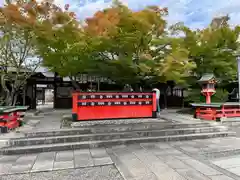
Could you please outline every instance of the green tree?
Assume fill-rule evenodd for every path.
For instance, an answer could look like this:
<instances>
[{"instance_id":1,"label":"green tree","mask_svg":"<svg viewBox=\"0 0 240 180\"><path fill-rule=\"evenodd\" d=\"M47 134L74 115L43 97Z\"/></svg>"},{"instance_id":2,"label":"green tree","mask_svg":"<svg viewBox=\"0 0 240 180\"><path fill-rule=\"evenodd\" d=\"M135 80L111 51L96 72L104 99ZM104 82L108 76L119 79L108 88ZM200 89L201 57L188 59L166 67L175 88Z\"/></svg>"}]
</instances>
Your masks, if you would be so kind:
<instances>
[{"instance_id":1,"label":"green tree","mask_svg":"<svg viewBox=\"0 0 240 180\"><path fill-rule=\"evenodd\" d=\"M167 9L153 6L144 9L140 11L133 11L115 0L112 7L96 12L93 17L86 19L85 25L69 15L67 11L61 13L58 19L62 19L61 23L56 24L54 28L42 31L47 33L46 35L40 31L38 39L39 46L38 47L39 53L43 59L43 64L55 72L57 72L62 76L69 76L76 85L79 74L84 73L93 75L106 77L120 84L130 84L134 85L146 80L146 77L153 77L154 81L161 81L174 80L178 82L182 82L182 78L189 74L194 66L193 62L189 61L188 54L188 49L183 46L183 39L170 37L167 31L167 22L163 19L168 13ZM164 48L157 48L163 44ZM169 45L171 49L167 49Z\"/></svg>"},{"instance_id":2,"label":"green tree","mask_svg":"<svg viewBox=\"0 0 240 180\"><path fill-rule=\"evenodd\" d=\"M86 73L90 74L95 72L96 66L96 58L92 58L93 56L93 47L97 41L96 41L85 33L83 28L81 22L76 19L74 13L69 11L69 5L67 4L64 10L60 10L55 12L52 16L41 24L35 31L37 38L37 53L43 58L42 64L46 67L53 72L57 72L61 76L70 78L75 89L79 89L78 78L81 73Z\"/></svg>"},{"instance_id":3,"label":"green tree","mask_svg":"<svg viewBox=\"0 0 240 180\"><path fill-rule=\"evenodd\" d=\"M188 95L185 100L186 101L188 101L198 103L204 103L206 102L206 98L205 97L200 91L201 91L200 88L198 89L191 89L188 91ZM218 88L216 91L216 92L211 98L211 102L217 103L217 102L221 103L219 102L226 102L228 98L228 93L229 95L228 91L222 88Z\"/></svg>"},{"instance_id":4,"label":"green tree","mask_svg":"<svg viewBox=\"0 0 240 180\"><path fill-rule=\"evenodd\" d=\"M188 49L184 47L184 42L183 38L179 37L172 37L168 34L164 37L160 37L152 40L151 45L153 47L151 51L152 56L154 60L154 65L152 69L153 74L157 77L163 82L175 80L174 81L179 84L185 85L186 83L185 79L193 73L193 71L192 71L195 67L195 62L192 61L189 57L189 53Z\"/></svg>"},{"instance_id":5,"label":"green tree","mask_svg":"<svg viewBox=\"0 0 240 180\"><path fill-rule=\"evenodd\" d=\"M188 28L181 25L176 29L180 29L185 35L184 40L184 44L185 48L189 50L189 58L195 62L196 66L194 70L195 74L194 75L198 78L205 73L214 73L216 77L221 78L222 82L232 80L236 78L236 71L237 73L236 64L236 59L232 52L238 48L238 43L237 41L239 33L239 27L231 28L228 22L229 18L224 16L224 17L213 19L211 24L206 28L202 30L198 30L194 31Z\"/></svg>"},{"instance_id":6,"label":"green tree","mask_svg":"<svg viewBox=\"0 0 240 180\"><path fill-rule=\"evenodd\" d=\"M227 96L227 92L224 88L225 84L227 84L231 81L236 79L237 69L236 62L236 58L233 52L237 49L239 45L238 41L239 31L239 27L237 26L233 28L228 24L229 18L228 16L222 16L224 17L214 18L209 26L201 30L192 30L181 23L179 23L172 27L173 32L184 33L183 39L184 41L183 45L189 52L189 57L196 65L191 76L188 77L187 82L193 89L189 90L189 95L186 100L197 102L201 101L205 102L205 98L200 99L200 87L197 81L204 73L213 73L219 80L217 89L215 94L212 99L213 102L221 102L226 101Z\"/></svg>"},{"instance_id":7,"label":"green tree","mask_svg":"<svg viewBox=\"0 0 240 180\"><path fill-rule=\"evenodd\" d=\"M55 28L50 29L44 24L38 35L38 52L43 59L43 65L58 73L62 76L69 76L73 81L78 89L77 82L79 74L84 73L107 77L119 83L127 83L132 84L140 81L144 76L143 70L147 70L146 63L150 63L148 51L150 42L152 37L152 33L157 34L161 34L164 30L166 22L161 17L168 12L166 9L160 9L156 7L150 7L138 12L133 12L125 6L118 2L115 2L113 7L98 12L91 18L86 19L85 25L83 25L73 17L71 17L67 11L56 14L56 17L60 16L61 21L54 25Z\"/></svg>"},{"instance_id":8,"label":"green tree","mask_svg":"<svg viewBox=\"0 0 240 180\"><path fill-rule=\"evenodd\" d=\"M106 76L120 83L135 84L140 82L147 78L144 77L154 77L155 81L161 81L174 80L180 82L182 77L188 74L195 64L188 60L188 49L180 47L182 42L180 38L168 38L167 27L166 28L167 23L163 18L169 13L165 7L163 9L153 6L140 11L134 12L117 2L113 7L97 12L93 17L86 20L87 25L84 30L94 38L99 39L100 43L94 48L96 57L98 58L99 74ZM167 49L169 47L172 49Z\"/></svg>"},{"instance_id":9,"label":"green tree","mask_svg":"<svg viewBox=\"0 0 240 180\"><path fill-rule=\"evenodd\" d=\"M151 69L147 66L154 63L148 51L153 34L158 35L163 34L166 23L162 17L167 13L167 9L160 9L156 7L149 7L141 11L134 12L117 2L112 7L96 13L93 17L86 20L85 31L94 38L98 39L99 43L94 47L95 51L93 53L98 60L98 66L97 73L101 75L109 78L119 83L128 84L135 84L140 82L149 71Z\"/></svg>"},{"instance_id":10,"label":"green tree","mask_svg":"<svg viewBox=\"0 0 240 180\"><path fill-rule=\"evenodd\" d=\"M53 8L49 3L43 2L39 4L34 1L24 1L17 0L13 1L6 1L3 7L0 7L0 30L1 34L0 41L0 68L1 86L3 90L3 94L4 104L9 105L15 105L19 91L24 87L28 78L34 73L36 69L40 64L40 59L36 57L34 58L36 52L35 47L36 38L35 38L33 29L40 23L43 18L48 16L51 11L47 10Z\"/></svg>"}]
</instances>

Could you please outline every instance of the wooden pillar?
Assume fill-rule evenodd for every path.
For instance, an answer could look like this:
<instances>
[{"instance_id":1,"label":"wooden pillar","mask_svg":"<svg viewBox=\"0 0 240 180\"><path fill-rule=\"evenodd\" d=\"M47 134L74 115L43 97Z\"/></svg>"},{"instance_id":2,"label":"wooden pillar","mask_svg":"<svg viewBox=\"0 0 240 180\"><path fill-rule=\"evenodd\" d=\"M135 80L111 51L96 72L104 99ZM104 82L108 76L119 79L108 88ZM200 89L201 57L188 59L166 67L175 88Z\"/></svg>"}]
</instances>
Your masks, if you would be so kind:
<instances>
[{"instance_id":1,"label":"wooden pillar","mask_svg":"<svg viewBox=\"0 0 240 180\"><path fill-rule=\"evenodd\" d=\"M168 107L167 103L168 105L167 98L167 92L168 88L167 84L164 84L163 86L163 90L164 94L163 92L164 98L164 109L167 109L167 105Z\"/></svg>"},{"instance_id":2,"label":"wooden pillar","mask_svg":"<svg viewBox=\"0 0 240 180\"><path fill-rule=\"evenodd\" d=\"M164 95L164 108L167 109L167 93L165 88Z\"/></svg>"},{"instance_id":3,"label":"wooden pillar","mask_svg":"<svg viewBox=\"0 0 240 180\"><path fill-rule=\"evenodd\" d=\"M57 106L57 82L56 81L57 77L57 73L54 73L54 84L53 82L54 90L54 106L52 107L56 108Z\"/></svg>"},{"instance_id":4,"label":"wooden pillar","mask_svg":"<svg viewBox=\"0 0 240 180\"><path fill-rule=\"evenodd\" d=\"M97 84L97 91L100 91L100 79L98 77Z\"/></svg>"},{"instance_id":5,"label":"wooden pillar","mask_svg":"<svg viewBox=\"0 0 240 180\"><path fill-rule=\"evenodd\" d=\"M32 85L31 99L31 109L36 109L37 104L36 103L36 83L35 81Z\"/></svg>"},{"instance_id":6,"label":"wooden pillar","mask_svg":"<svg viewBox=\"0 0 240 180\"><path fill-rule=\"evenodd\" d=\"M54 84L54 108L58 107L57 106L57 84Z\"/></svg>"},{"instance_id":7,"label":"wooden pillar","mask_svg":"<svg viewBox=\"0 0 240 180\"><path fill-rule=\"evenodd\" d=\"M42 93L42 103L44 106L45 102L45 90L47 89L43 88Z\"/></svg>"},{"instance_id":8,"label":"wooden pillar","mask_svg":"<svg viewBox=\"0 0 240 180\"><path fill-rule=\"evenodd\" d=\"M182 108L184 108L184 89L181 89L181 93L182 103Z\"/></svg>"},{"instance_id":9,"label":"wooden pillar","mask_svg":"<svg viewBox=\"0 0 240 180\"><path fill-rule=\"evenodd\" d=\"M23 106L27 105L26 104L26 92L27 86L26 84L23 88L23 96L22 94L23 98L22 96L23 100Z\"/></svg>"}]
</instances>

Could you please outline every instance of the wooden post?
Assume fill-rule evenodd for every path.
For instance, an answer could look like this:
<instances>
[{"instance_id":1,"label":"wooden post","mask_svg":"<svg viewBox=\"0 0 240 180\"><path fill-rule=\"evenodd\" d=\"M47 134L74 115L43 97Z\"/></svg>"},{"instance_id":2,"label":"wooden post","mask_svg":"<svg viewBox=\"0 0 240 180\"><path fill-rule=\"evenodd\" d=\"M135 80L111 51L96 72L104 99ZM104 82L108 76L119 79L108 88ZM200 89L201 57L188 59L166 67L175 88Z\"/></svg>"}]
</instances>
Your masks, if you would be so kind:
<instances>
[{"instance_id":1,"label":"wooden post","mask_svg":"<svg viewBox=\"0 0 240 180\"><path fill-rule=\"evenodd\" d=\"M98 77L97 84L97 91L100 91L100 79Z\"/></svg>"},{"instance_id":2,"label":"wooden post","mask_svg":"<svg viewBox=\"0 0 240 180\"><path fill-rule=\"evenodd\" d=\"M54 106L52 107L56 108L57 104L56 100L57 98L57 84L56 79L57 75L58 74L54 73L54 84L53 82L54 90Z\"/></svg>"},{"instance_id":3,"label":"wooden post","mask_svg":"<svg viewBox=\"0 0 240 180\"><path fill-rule=\"evenodd\" d=\"M182 101L182 108L184 108L184 89L181 89L181 93Z\"/></svg>"},{"instance_id":4,"label":"wooden post","mask_svg":"<svg viewBox=\"0 0 240 180\"><path fill-rule=\"evenodd\" d=\"M31 101L31 107L32 109L36 109L37 104L36 99L36 81L32 84L32 88Z\"/></svg>"},{"instance_id":5,"label":"wooden post","mask_svg":"<svg viewBox=\"0 0 240 180\"><path fill-rule=\"evenodd\" d=\"M26 84L23 88L23 106L27 105L26 104L26 86L27 86Z\"/></svg>"}]
</instances>

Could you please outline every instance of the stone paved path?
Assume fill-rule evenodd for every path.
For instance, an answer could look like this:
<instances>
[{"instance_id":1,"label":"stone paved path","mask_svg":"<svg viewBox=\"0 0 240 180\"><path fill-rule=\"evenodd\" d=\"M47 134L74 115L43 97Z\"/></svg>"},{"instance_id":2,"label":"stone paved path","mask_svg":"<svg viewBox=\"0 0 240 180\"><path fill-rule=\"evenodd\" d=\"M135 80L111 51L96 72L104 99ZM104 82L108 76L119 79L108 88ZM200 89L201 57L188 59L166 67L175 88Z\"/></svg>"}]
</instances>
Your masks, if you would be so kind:
<instances>
[{"instance_id":1,"label":"stone paved path","mask_svg":"<svg viewBox=\"0 0 240 180\"><path fill-rule=\"evenodd\" d=\"M60 110L48 109L44 111L39 115L40 116L35 118L41 121L40 122L40 123L36 125L35 129L38 130L45 130L60 129L61 123L61 122L63 115L67 114L71 114L71 109L64 110Z\"/></svg>"},{"instance_id":2,"label":"stone paved path","mask_svg":"<svg viewBox=\"0 0 240 180\"><path fill-rule=\"evenodd\" d=\"M59 129L61 128L61 122L63 115L68 114L72 110L59 110L47 109L46 111L42 113L38 116L34 116L30 115L25 117L26 119L27 124L23 125L25 126L20 127L15 130L8 133L0 134L0 148L6 146L7 141L11 138L25 137L23 133L27 132L38 131L43 131Z\"/></svg>"},{"instance_id":3,"label":"stone paved path","mask_svg":"<svg viewBox=\"0 0 240 180\"><path fill-rule=\"evenodd\" d=\"M204 140L185 141L158 143L146 143L130 145L125 145L106 148L95 148L78 150L55 152L50 152L35 154L12 156L0 156L0 180L91 180L180 180L240 180L240 138L229 137L227 138L203 139ZM44 117L39 117L41 122L34 128L38 129L47 129L60 128L60 117L64 112L60 113L56 111L44 113ZM174 112L163 112L161 117L169 118L175 121L188 122L194 123L200 121L185 115L180 115ZM48 122L52 120L52 124Z\"/></svg>"},{"instance_id":4,"label":"stone paved path","mask_svg":"<svg viewBox=\"0 0 240 180\"><path fill-rule=\"evenodd\" d=\"M41 176L48 180L57 180L64 179L73 180L78 179L74 176L79 176L79 179L86 180L113 180L117 179L136 180L236 180L240 179L240 153L233 152L239 147L240 138L228 137L230 138L220 138L200 140L159 143L147 143L117 146L109 148L96 148L80 150L53 152L16 156L2 156L0 159L0 166L1 180L9 179L24 180L41 180ZM99 174L99 176L94 176L94 174Z\"/></svg>"},{"instance_id":5,"label":"stone paved path","mask_svg":"<svg viewBox=\"0 0 240 180\"><path fill-rule=\"evenodd\" d=\"M13 175L5 175L0 177L1 180L123 180L123 179L117 170L113 165L109 165L105 166L101 166L91 167L79 169L71 169L58 171L46 172L32 173Z\"/></svg>"},{"instance_id":6,"label":"stone paved path","mask_svg":"<svg viewBox=\"0 0 240 180\"><path fill-rule=\"evenodd\" d=\"M232 159L225 158L228 162L234 159L235 163L235 168L231 167L228 169L216 165L217 159L212 159L207 156L207 154L225 147L226 149L226 143L233 143L233 138L229 138L223 142L225 143L220 143L221 139L202 140L192 141L188 141L164 143L148 143L118 147L107 149L110 155L124 178L131 180L135 179L164 180L229 180L240 179L240 160L237 164L237 157L232 157ZM209 143L213 146L208 147Z\"/></svg>"},{"instance_id":7,"label":"stone paved path","mask_svg":"<svg viewBox=\"0 0 240 180\"><path fill-rule=\"evenodd\" d=\"M113 163L105 148L95 148L93 149L74 150L70 151L52 152L47 152L36 154L23 155L5 156L0 157L0 175L8 174L27 173L34 172L51 171L64 169L68 169L88 167L108 165L114 164Z\"/></svg>"}]
</instances>

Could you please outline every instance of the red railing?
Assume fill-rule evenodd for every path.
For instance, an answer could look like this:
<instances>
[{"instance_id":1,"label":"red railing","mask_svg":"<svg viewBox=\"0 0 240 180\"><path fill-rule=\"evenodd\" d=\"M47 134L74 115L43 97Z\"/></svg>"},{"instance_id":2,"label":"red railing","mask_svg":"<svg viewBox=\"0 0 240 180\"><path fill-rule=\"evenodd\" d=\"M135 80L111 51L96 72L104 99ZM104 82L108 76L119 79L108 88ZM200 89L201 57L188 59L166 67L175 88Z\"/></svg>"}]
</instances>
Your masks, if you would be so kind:
<instances>
[{"instance_id":1,"label":"red railing","mask_svg":"<svg viewBox=\"0 0 240 180\"><path fill-rule=\"evenodd\" d=\"M217 120L223 117L240 117L240 106L238 105L233 105L227 104L229 105L222 104L222 105L218 107L214 106L210 107L212 106L205 107L205 106L196 107L195 116L197 118L209 120Z\"/></svg>"}]
</instances>

